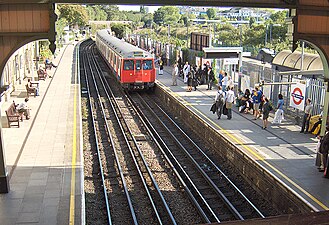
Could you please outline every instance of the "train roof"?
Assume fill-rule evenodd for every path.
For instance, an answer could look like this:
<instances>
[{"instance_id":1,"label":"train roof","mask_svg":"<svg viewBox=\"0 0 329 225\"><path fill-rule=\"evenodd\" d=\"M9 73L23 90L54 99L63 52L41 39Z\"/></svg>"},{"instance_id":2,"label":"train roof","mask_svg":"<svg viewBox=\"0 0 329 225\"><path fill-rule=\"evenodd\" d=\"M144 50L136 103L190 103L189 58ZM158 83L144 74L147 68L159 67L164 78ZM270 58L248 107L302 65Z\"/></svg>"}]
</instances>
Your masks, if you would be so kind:
<instances>
[{"instance_id":1,"label":"train roof","mask_svg":"<svg viewBox=\"0 0 329 225\"><path fill-rule=\"evenodd\" d=\"M113 36L109 33L109 31L104 29L97 32L97 36L105 42L113 49L125 58L133 58L138 57L149 58L153 58L152 54L131 44L117 38Z\"/></svg>"}]
</instances>

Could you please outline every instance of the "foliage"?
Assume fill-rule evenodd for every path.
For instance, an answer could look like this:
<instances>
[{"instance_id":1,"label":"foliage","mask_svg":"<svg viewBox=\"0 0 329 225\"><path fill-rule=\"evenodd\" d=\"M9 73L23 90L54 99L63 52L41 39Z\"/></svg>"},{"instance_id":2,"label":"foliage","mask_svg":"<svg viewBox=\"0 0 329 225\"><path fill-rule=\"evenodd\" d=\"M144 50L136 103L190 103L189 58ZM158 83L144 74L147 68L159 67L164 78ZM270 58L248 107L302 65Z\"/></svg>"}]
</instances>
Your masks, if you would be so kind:
<instances>
[{"instance_id":1,"label":"foliage","mask_svg":"<svg viewBox=\"0 0 329 225\"><path fill-rule=\"evenodd\" d=\"M62 41L64 34L64 29L68 24L67 20L64 18L62 18L56 21L56 33L57 33L56 37L56 41L59 45L60 48L61 46Z\"/></svg>"},{"instance_id":2,"label":"foliage","mask_svg":"<svg viewBox=\"0 0 329 225\"><path fill-rule=\"evenodd\" d=\"M214 8L209 8L206 13L207 13L208 18L210 19L214 19L216 15L216 12Z\"/></svg>"},{"instance_id":3,"label":"foliage","mask_svg":"<svg viewBox=\"0 0 329 225\"><path fill-rule=\"evenodd\" d=\"M152 26L153 20L153 14L149 13L147 14L145 14L141 19L141 20L144 24L143 27L146 28L150 28Z\"/></svg>"},{"instance_id":4,"label":"foliage","mask_svg":"<svg viewBox=\"0 0 329 225\"><path fill-rule=\"evenodd\" d=\"M103 10L102 6L97 5L93 5L91 6L87 6L86 8L88 12L89 18L89 20L96 21L105 21L107 18L107 13Z\"/></svg>"},{"instance_id":5,"label":"foliage","mask_svg":"<svg viewBox=\"0 0 329 225\"><path fill-rule=\"evenodd\" d=\"M124 37L127 31L127 25L125 24L120 24L116 23L118 24L111 24L111 30L115 33L116 37L120 39Z\"/></svg>"},{"instance_id":6,"label":"foliage","mask_svg":"<svg viewBox=\"0 0 329 225\"><path fill-rule=\"evenodd\" d=\"M49 48L49 46L50 42L48 41L40 41L40 56L44 61L47 57L49 60L52 56L52 53Z\"/></svg>"},{"instance_id":7,"label":"foliage","mask_svg":"<svg viewBox=\"0 0 329 225\"><path fill-rule=\"evenodd\" d=\"M70 26L74 26L75 25L79 26L83 26L87 25L89 18L88 13L86 9L86 7L80 5L76 5L63 4L58 6L59 13L60 11L59 19L64 18L65 18Z\"/></svg>"},{"instance_id":8,"label":"foliage","mask_svg":"<svg viewBox=\"0 0 329 225\"><path fill-rule=\"evenodd\" d=\"M176 24L180 19L179 9L177 7L173 6L165 6L158 8L158 10L154 12L153 18L154 22L160 25L167 24Z\"/></svg>"}]
</instances>

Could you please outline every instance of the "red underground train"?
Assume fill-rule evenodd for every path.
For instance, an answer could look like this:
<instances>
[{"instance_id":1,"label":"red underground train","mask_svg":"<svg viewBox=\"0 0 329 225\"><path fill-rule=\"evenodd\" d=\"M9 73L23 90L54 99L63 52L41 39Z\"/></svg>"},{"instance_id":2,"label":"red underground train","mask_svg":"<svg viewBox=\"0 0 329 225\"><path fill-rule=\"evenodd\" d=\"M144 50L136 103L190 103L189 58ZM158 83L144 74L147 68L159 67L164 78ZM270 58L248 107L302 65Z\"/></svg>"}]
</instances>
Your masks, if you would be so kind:
<instances>
[{"instance_id":1,"label":"red underground train","mask_svg":"<svg viewBox=\"0 0 329 225\"><path fill-rule=\"evenodd\" d=\"M110 67L112 71L116 76L122 87L128 90L140 90L144 89L146 90L154 88L156 73L154 63L154 59L152 54L115 37L111 35L108 30L101 30L97 32L96 39L96 44L103 57Z\"/></svg>"}]
</instances>

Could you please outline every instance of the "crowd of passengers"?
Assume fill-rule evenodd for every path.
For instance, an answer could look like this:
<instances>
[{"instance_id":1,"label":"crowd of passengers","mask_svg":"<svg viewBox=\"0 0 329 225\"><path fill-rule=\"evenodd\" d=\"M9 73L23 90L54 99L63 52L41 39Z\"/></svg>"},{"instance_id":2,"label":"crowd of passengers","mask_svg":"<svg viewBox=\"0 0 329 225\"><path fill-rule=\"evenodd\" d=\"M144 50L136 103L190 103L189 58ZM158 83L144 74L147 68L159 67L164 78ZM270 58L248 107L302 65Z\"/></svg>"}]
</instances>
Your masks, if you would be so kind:
<instances>
[{"instance_id":1,"label":"crowd of passengers","mask_svg":"<svg viewBox=\"0 0 329 225\"><path fill-rule=\"evenodd\" d=\"M268 118L271 111L274 112L273 124L281 124L284 119L284 105L285 103L282 94L278 94L278 103L274 106L268 98L263 93L259 87L255 87L253 90L247 89L243 92L239 89L237 98L234 92L234 84L230 76L226 72L222 71L217 75L218 81L217 90L214 102L210 110L214 113L216 113L218 119L221 119L222 114L226 115L228 120L232 120L232 107L235 101L240 113L252 113L254 121L261 117L263 121L262 129L267 129L268 125ZM196 92L198 85L207 85L207 90L212 90L215 79L215 75L211 67L206 64L198 67L194 66L190 66L188 62L183 65L180 56L172 69L172 85L177 86L177 77L181 76L184 80L184 83L187 84L187 91L190 92L193 88ZM309 127L313 108L312 100L307 97L303 114L303 118L300 133L313 133L318 140L317 151L317 157L316 164L318 167L319 172L324 172L324 177L329 178L329 174L326 173L325 168L329 168L327 164L329 161L327 159L329 148L329 127L327 127L326 134L320 137L321 125L322 122L323 108L321 113L318 117L318 121L315 122L311 128Z\"/></svg>"}]
</instances>

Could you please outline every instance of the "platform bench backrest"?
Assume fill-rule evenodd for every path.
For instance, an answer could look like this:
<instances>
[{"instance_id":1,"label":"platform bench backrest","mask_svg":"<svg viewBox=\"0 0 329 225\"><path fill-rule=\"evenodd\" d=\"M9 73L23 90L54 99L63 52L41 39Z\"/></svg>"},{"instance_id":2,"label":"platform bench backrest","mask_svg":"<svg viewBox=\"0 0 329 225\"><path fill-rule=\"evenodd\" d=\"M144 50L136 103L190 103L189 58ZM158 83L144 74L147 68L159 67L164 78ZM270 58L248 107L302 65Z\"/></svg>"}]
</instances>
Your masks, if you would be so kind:
<instances>
[{"instance_id":1,"label":"platform bench backrest","mask_svg":"<svg viewBox=\"0 0 329 225\"><path fill-rule=\"evenodd\" d=\"M25 84L27 92L27 96L28 98L30 94L34 94L35 96L35 89L29 87L27 83L26 86Z\"/></svg>"},{"instance_id":2,"label":"platform bench backrest","mask_svg":"<svg viewBox=\"0 0 329 225\"><path fill-rule=\"evenodd\" d=\"M15 102L13 102L10 106L5 112L6 112L7 119L8 121L8 126L11 127L11 123L18 123L13 125L16 125L14 126L20 127L19 122L20 118L20 114L17 112Z\"/></svg>"},{"instance_id":3,"label":"platform bench backrest","mask_svg":"<svg viewBox=\"0 0 329 225\"><path fill-rule=\"evenodd\" d=\"M42 70L38 70L37 72L38 76L38 80L45 80L47 78L47 74L46 71Z\"/></svg>"}]
</instances>

